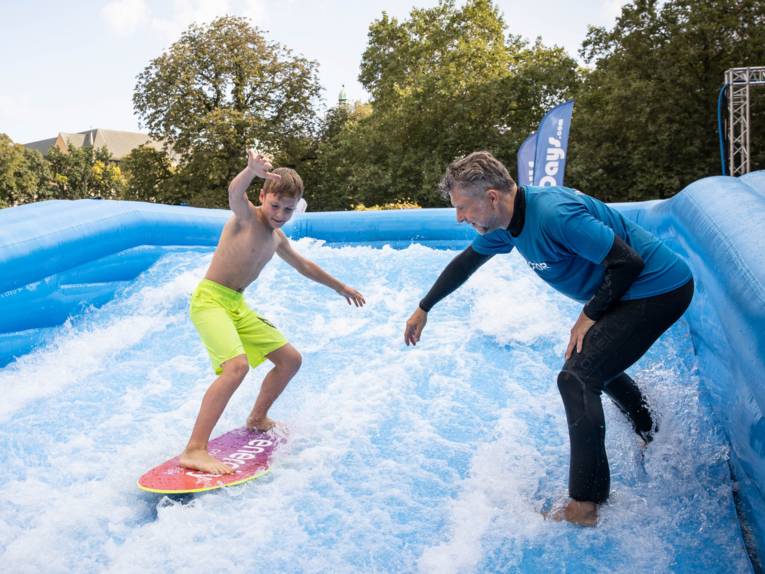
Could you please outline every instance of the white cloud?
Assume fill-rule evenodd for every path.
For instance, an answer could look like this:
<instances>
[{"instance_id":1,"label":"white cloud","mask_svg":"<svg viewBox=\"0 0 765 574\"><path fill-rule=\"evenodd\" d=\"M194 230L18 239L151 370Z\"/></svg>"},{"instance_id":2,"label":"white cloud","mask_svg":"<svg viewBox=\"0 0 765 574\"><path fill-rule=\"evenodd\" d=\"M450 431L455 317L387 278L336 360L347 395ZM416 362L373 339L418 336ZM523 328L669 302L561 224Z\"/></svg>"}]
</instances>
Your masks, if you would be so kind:
<instances>
[{"instance_id":1,"label":"white cloud","mask_svg":"<svg viewBox=\"0 0 765 574\"><path fill-rule=\"evenodd\" d=\"M13 117L13 110L16 104L14 100L11 96L4 94L0 94L0 119L4 120Z\"/></svg>"},{"instance_id":2,"label":"white cloud","mask_svg":"<svg viewBox=\"0 0 765 574\"><path fill-rule=\"evenodd\" d=\"M163 3L155 1L156 9L152 11L150 22L153 30L161 34L169 41L174 41L192 24L204 25L219 17L226 15L236 15L250 18L254 24L263 24L267 18L266 9L266 0L174 0L171 9L162 11Z\"/></svg>"},{"instance_id":3,"label":"white cloud","mask_svg":"<svg viewBox=\"0 0 765 574\"><path fill-rule=\"evenodd\" d=\"M255 25L261 25L267 21L266 0L242 0L240 12L242 16L250 18ZM292 2L288 2L289 5Z\"/></svg>"},{"instance_id":4,"label":"white cloud","mask_svg":"<svg viewBox=\"0 0 765 574\"><path fill-rule=\"evenodd\" d=\"M169 40L176 40L185 29L193 23L202 25L210 22L218 17L229 14L243 16L251 19L253 23L262 25L267 19L266 0L175 0L171 3L158 0L111 0L101 9L101 15L112 30L121 35L127 35L135 32L144 25L148 26L153 33L157 33Z\"/></svg>"},{"instance_id":5,"label":"white cloud","mask_svg":"<svg viewBox=\"0 0 765 574\"><path fill-rule=\"evenodd\" d=\"M7 94L0 94L0 120L5 125L12 123L19 118L30 117L35 117L35 109L30 103L28 99ZM20 142L14 139L13 134L8 133L6 134L19 144ZM0 133L3 133L7 130L0 128Z\"/></svg>"},{"instance_id":6,"label":"white cloud","mask_svg":"<svg viewBox=\"0 0 765 574\"><path fill-rule=\"evenodd\" d=\"M102 16L106 21L110 28L119 34L127 35L135 31L148 16L148 9L145 0L112 0L103 7L101 11Z\"/></svg>"},{"instance_id":7,"label":"white cloud","mask_svg":"<svg viewBox=\"0 0 765 574\"><path fill-rule=\"evenodd\" d=\"M629 2L623 0L603 0L603 12L605 13L605 17L608 21L613 22L621 13L622 7Z\"/></svg>"}]
</instances>

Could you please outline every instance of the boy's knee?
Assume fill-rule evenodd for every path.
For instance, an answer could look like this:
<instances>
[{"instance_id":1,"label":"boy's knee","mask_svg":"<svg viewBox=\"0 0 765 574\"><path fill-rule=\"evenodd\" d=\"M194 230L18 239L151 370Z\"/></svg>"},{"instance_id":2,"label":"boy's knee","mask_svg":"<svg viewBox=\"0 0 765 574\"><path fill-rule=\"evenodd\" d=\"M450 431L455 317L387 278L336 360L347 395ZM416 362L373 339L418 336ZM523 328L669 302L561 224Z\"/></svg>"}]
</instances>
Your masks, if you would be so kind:
<instances>
[{"instance_id":1,"label":"boy's knee","mask_svg":"<svg viewBox=\"0 0 765 574\"><path fill-rule=\"evenodd\" d=\"M288 345L267 356L271 360L275 368L282 372L289 373L293 375L298 371L302 363L302 356L292 345Z\"/></svg>"},{"instance_id":2,"label":"boy's knee","mask_svg":"<svg viewBox=\"0 0 765 574\"><path fill-rule=\"evenodd\" d=\"M302 356L300 352L293 348L289 358L289 366L295 373L299 370L302 364Z\"/></svg>"},{"instance_id":3,"label":"boy's knee","mask_svg":"<svg viewBox=\"0 0 765 574\"><path fill-rule=\"evenodd\" d=\"M246 355L241 355L226 361L223 365L223 372L228 375L243 379L247 374L249 370L249 364Z\"/></svg>"}]
</instances>

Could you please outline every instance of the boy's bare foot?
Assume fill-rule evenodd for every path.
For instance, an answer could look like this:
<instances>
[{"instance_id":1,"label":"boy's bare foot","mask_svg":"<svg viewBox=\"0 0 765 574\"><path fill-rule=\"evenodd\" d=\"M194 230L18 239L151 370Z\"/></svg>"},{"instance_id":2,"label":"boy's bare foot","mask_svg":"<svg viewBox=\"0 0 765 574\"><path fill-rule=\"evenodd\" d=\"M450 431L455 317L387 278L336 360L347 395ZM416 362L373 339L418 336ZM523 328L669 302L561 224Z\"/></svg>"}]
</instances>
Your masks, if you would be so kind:
<instances>
[{"instance_id":1,"label":"boy's bare foot","mask_svg":"<svg viewBox=\"0 0 765 574\"><path fill-rule=\"evenodd\" d=\"M249 430L256 430L262 432L268 431L275 427L277 423L268 417L256 418L252 415L247 417L246 426Z\"/></svg>"},{"instance_id":2,"label":"boy's bare foot","mask_svg":"<svg viewBox=\"0 0 765 574\"><path fill-rule=\"evenodd\" d=\"M582 526L596 526L598 518L598 504L586 501L579 501L571 499L563 507L553 508L549 513L543 513L544 517L557 521L565 521Z\"/></svg>"},{"instance_id":3,"label":"boy's bare foot","mask_svg":"<svg viewBox=\"0 0 765 574\"><path fill-rule=\"evenodd\" d=\"M179 465L212 474L229 474L235 472L232 468L224 463L213 457L205 449L197 449L191 450L187 449L179 456Z\"/></svg>"}]
</instances>

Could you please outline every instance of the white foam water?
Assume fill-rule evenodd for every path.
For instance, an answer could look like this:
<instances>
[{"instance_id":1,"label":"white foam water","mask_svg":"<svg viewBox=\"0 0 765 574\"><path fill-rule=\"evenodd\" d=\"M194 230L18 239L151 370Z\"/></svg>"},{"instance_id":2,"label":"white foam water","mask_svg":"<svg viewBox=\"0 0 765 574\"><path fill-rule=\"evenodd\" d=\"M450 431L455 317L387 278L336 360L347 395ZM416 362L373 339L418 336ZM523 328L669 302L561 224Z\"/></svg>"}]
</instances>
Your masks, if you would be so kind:
<instances>
[{"instance_id":1,"label":"white foam water","mask_svg":"<svg viewBox=\"0 0 765 574\"><path fill-rule=\"evenodd\" d=\"M331 246L304 238L295 248L365 295L369 304L360 310L275 259L246 294L249 304L274 323L303 354L303 367L271 411L291 428L291 439L267 477L236 487L190 497L171 498L140 492L134 482L145 470L180 452L186 442L203 394L214 375L188 316L188 297L209 263L211 253L177 252L165 256L108 304L61 328L51 344L0 370L0 463L0 565L7 572L502 572L750 572L733 506L725 442L700 392L687 330L680 322L631 371L657 412L662 428L643 456L638 441L619 411L605 399L607 446L612 472L612 494L594 530L544 520L540 511L549 501L566 496L568 437L556 380L569 330L580 309L539 282L516 255L493 258L460 289L432 310L421 342L414 348L404 346L403 325L437 274L456 253L415 245L403 250ZM254 369L229 403L214 435L243 424L268 365Z\"/></svg>"}]
</instances>

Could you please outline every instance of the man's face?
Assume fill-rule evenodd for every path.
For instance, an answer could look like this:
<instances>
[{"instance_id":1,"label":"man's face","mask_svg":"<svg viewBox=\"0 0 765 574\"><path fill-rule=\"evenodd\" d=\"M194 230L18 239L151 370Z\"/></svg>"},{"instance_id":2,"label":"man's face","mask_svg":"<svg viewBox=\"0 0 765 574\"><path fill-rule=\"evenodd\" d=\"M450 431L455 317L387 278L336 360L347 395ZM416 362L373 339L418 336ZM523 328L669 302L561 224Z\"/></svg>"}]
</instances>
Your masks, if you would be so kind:
<instances>
[{"instance_id":1,"label":"man's face","mask_svg":"<svg viewBox=\"0 0 765 574\"><path fill-rule=\"evenodd\" d=\"M277 229L280 228L289 221L294 213L296 206L300 199L286 196L279 196L272 193L265 194L262 190L260 194L261 210L271 228Z\"/></svg>"},{"instance_id":2,"label":"man's face","mask_svg":"<svg viewBox=\"0 0 765 574\"><path fill-rule=\"evenodd\" d=\"M483 196L477 197L469 195L456 187L450 194L451 203L456 210L456 218L459 223L465 222L471 224L478 233L483 235L499 227L498 218L498 214L496 208L496 201L497 192L493 190L487 190Z\"/></svg>"}]
</instances>

